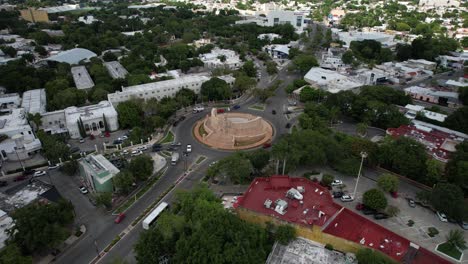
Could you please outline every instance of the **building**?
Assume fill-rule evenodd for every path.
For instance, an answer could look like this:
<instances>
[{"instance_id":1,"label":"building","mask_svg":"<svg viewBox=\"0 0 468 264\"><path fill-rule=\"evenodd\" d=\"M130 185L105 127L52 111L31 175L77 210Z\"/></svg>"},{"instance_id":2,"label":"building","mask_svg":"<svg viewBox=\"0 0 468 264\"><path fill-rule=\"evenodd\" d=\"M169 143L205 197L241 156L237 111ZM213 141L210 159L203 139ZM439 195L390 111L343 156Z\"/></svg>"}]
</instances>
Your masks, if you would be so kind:
<instances>
[{"instance_id":1,"label":"building","mask_svg":"<svg viewBox=\"0 0 468 264\"><path fill-rule=\"evenodd\" d=\"M404 89L406 94L411 96L414 99L431 103L454 108L458 107L461 104L458 98L458 93L449 91L438 90L434 89L421 87L417 86L412 86Z\"/></svg>"},{"instance_id":2,"label":"building","mask_svg":"<svg viewBox=\"0 0 468 264\"><path fill-rule=\"evenodd\" d=\"M268 10L266 11L257 12L255 16L244 20L240 20L235 22L237 24L243 24L254 23L260 26L265 26L272 27L278 25L286 24L290 24L295 27L296 32L301 33L303 32L310 22L310 20L307 16L311 13L307 11L299 11L277 10Z\"/></svg>"},{"instance_id":3,"label":"building","mask_svg":"<svg viewBox=\"0 0 468 264\"><path fill-rule=\"evenodd\" d=\"M79 161L80 174L83 182L86 187L93 192L113 192L114 188L112 178L121 171L117 168L108 160L101 154L93 154L87 156Z\"/></svg>"},{"instance_id":4,"label":"building","mask_svg":"<svg viewBox=\"0 0 468 264\"><path fill-rule=\"evenodd\" d=\"M336 8L331 10L329 16L328 14L328 18L329 24L335 25L340 23L341 19L346 15L346 11L344 9L340 8Z\"/></svg>"},{"instance_id":5,"label":"building","mask_svg":"<svg viewBox=\"0 0 468 264\"><path fill-rule=\"evenodd\" d=\"M415 119L418 113L422 114L425 117L432 120L440 122L444 122L447 117L447 115L438 113L437 112L429 111L424 109L424 106L408 104L404 107L405 111L405 116L409 119Z\"/></svg>"},{"instance_id":6,"label":"building","mask_svg":"<svg viewBox=\"0 0 468 264\"><path fill-rule=\"evenodd\" d=\"M95 53L89 50L81 48L74 48L69 50L63 51L44 60L49 61L51 61L67 63L71 65L76 64L77 64L81 61L89 61L90 58L98 56Z\"/></svg>"},{"instance_id":7,"label":"building","mask_svg":"<svg viewBox=\"0 0 468 264\"><path fill-rule=\"evenodd\" d=\"M336 29L332 29L333 32L338 35L339 39L345 43L344 47L349 48L352 41L356 41L373 40L381 43L383 47L387 47L388 48L396 46L397 43L394 41L394 37L393 35L377 32L361 32L355 31L349 32L339 31Z\"/></svg>"},{"instance_id":8,"label":"building","mask_svg":"<svg viewBox=\"0 0 468 264\"><path fill-rule=\"evenodd\" d=\"M304 80L308 82L311 86L317 88L327 91L331 93L337 93L341 91L350 90L357 88L363 85L363 84L356 81L347 76L341 74L337 72L317 67L313 67L308 71L304 77Z\"/></svg>"},{"instance_id":9,"label":"building","mask_svg":"<svg viewBox=\"0 0 468 264\"><path fill-rule=\"evenodd\" d=\"M271 45L267 45L263 47L263 51L270 55L272 58L279 59L287 59L289 56L289 52L290 48L288 45L280 44L273 44Z\"/></svg>"},{"instance_id":10,"label":"building","mask_svg":"<svg viewBox=\"0 0 468 264\"><path fill-rule=\"evenodd\" d=\"M109 131L113 131L118 130L118 116L117 112L111 103L107 101L102 101L99 103L94 105L79 107L69 107L65 109L52 112L49 112L42 114L42 124L41 128L47 133L52 134L66 134L68 133L71 138L76 139L81 137L80 128L82 123L82 129L86 135L98 135L105 131L106 131L106 125Z\"/></svg>"},{"instance_id":11,"label":"building","mask_svg":"<svg viewBox=\"0 0 468 264\"><path fill-rule=\"evenodd\" d=\"M322 54L320 62L320 67L325 69L336 70L344 70L346 67L341 58L343 53L344 53L344 49L338 48L329 48L327 51Z\"/></svg>"},{"instance_id":12,"label":"building","mask_svg":"<svg viewBox=\"0 0 468 264\"><path fill-rule=\"evenodd\" d=\"M112 61L110 62L104 62L104 66L105 66L110 76L114 79L125 79L125 78L128 73L128 71L117 61Z\"/></svg>"},{"instance_id":13,"label":"building","mask_svg":"<svg viewBox=\"0 0 468 264\"><path fill-rule=\"evenodd\" d=\"M303 237L321 244L332 244L337 251L354 253L363 248L371 248L379 251L398 262L417 264L435 263L448 264L449 262L403 237L356 213L335 203L328 189L315 182L309 180L302 177L294 178L283 175L272 175L274 176L254 179L245 193L237 199L234 208L241 219L259 224L267 225L267 223L278 225L288 224L294 227L298 236Z\"/></svg>"},{"instance_id":14,"label":"building","mask_svg":"<svg viewBox=\"0 0 468 264\"><path fill-rule=\"evenodd\" d=\"M406 66L412 68L416 68L423 69L429 71L434 71L436 68L438 63L422 59L411 59L404 62L402 63Z\"/></svg>"},{"instance_id":15,"label":"building","mask_svg":"<svg viewBox=\"0 0 468 264\"><path fill-rule=\"evenodd\" d=\"M99 21L99 20L94 18L94 16L90 15L85 15L87 16L82 16L78 18L78 22L81 22L85 24L89 25L95 22Z\"/></svg>"},{"instance_id":16,"label":"building","mask_svg":"<svg viewBox=\"0 0 468 264\"><path fill-rule=\"evenodd\" d=\"M13 109L17 108L20 105L21 99L18 93L11 93L9 94L0 94L0 112L4 113L5 112L9 112Z\"/></svg>"},{"instance_id":17,"label":"building","mask_svg":"<svg viewBox=\"0 0 468 264\"><path fill-rule=\"evenodd\" d=\"M438 126L417 120L413 120L411 125L403 125L397 128L388 128L386 132L389 135L395 138L403 136L411 138L419 142L425 146L428 154L434 158L442 162L448 162L451 154L456 151L455 146L467 139L468 139L468 135L462 133Z\"/></svg>"},{"instance_id":18,"label":"building","mask_svg":"<svg viewBox=\"0 0 468 264\"><path fill-rule=\"evenodd\" d=\"M278 34L272 33L264 33L266 34L261 34L256 37L261 40L266 40L273 41L273 40L281 38L282 37Z\"/></svg>"},{"instance_id":19,"label":"building","mask_svg":"<svg viewBox=\"0 0 468 264\"><path fill-rule=\"evenodd\" d=\"M460 5L460 1L456 0L420 0L419 3L419 7L423 9L424 10L426 10L434 8L440 8L455 7L459 7Z\"/></svg>"},{"instance_id":20,"label":"building","mask_svg":"<svg viewBox=\"0 0 468 264\"><path fill-rule=\"evenodd\" d=\"M33 23L40 22L45 22L45 23L49 22L48 14L47 11L43 10L40 10L32 8L27 8L29 9L20 10L20 12L21 18L25 20Z\"/></svg>"},{"instance_id":21,"label":"building","mask_svg":"<svg viewBox=\"0 0 468 264\"><path fill-rule=\"evenodd\" d=\"M204 63L204 66L211 69L218 68L223 68L230 69L234 70L240 68L243 64L239 56L236 52L231 50L225 49L213 48L210 53L203 54L199 55L200 60Z\"/></svg>"},{"instance_id":22,"label":"building","mask_svg":"<svg viewBox=\"0 0 468 264\"><path fill-rule=\"evenodd\" d=\"M132 99L140 99L147 100L153 98L160 100L166 97L174 97L177 92L184 88L189 89L198 94L200 92L202 84L210 79L210 77L203 75L186 75L174 79L156 82L149 83L127 87L123 87L121 92L118 91L114 93L108 94L108 100L114 105ZM233 85L235 78L229 75L227 76L219 76L218 78L225 80L229 85Z\"/></svg>"},{"instance_id":23,"label":"building","mask_svg":"<svg viewBox=\"0 0 468 264\"><path fill-rule=\"evenodd\" d=\"M60 6L56 6L40 8L39 10L41 10L45 11L49 14L54 13L59 13L72 11L81 9L79 4L67 4Z\"/></svg>"},{"instance_id":24,"label":"building","mask_svg":"<svg viewBox=\"0 0 468 264\"><path fill-rule=\"evenodd\" d=\"M464 65L464 62L468 60L468 57L463 56L453 56L445 55L441 55L437 58L440 63L441 66L446 68L463 69Z\"/></svg>"},{"instance_id":25,"label":"building","mask_svg":"<svg viewBox=\"0 0 468 264\"><path fill-rule=\"evenodd\" d=\"M0 155L3 160L22 160L30 158L42 148L41 143L39 139L37 139L33 131L26 118L26 111L22 108L17 108L15 109L11 109L10 113L5 115L0 116Z\"/></svg>"},{"instance_id":26,"label":"building","mask_svg":"<svg viewBox=\"0 0 468 264\"><path fill-rule=\"evenodd\" d=\"M7 230L13 227L14 226L12 218L8 216L8 214L4 211L0 209L0 249L2 249L5 245L6 241L9 237Z\"/></svg>"},{"instance_id":27,"label":"building","mask_svg":"<svg viewBox=\"0 0 468 264\"><path fill-rule=\"evenodd\" d=\"M22 100L21 107L25 109L26 113L36 114L37 113L42 114L46 112L46 94L45 89L36 89L32 90L24 91Z\"/></svg>"},{"instance_id":28,"label":"building","mask_svg":"<svg viewBox=\"0 0 468 264\"><path fill-rule=\"evenodd\" d=\"M76 66L71 68L71 71L76 88L81 90L84 89L89 89L93 87L95 85L85 66Z\"/></svg>"}]
</instances>

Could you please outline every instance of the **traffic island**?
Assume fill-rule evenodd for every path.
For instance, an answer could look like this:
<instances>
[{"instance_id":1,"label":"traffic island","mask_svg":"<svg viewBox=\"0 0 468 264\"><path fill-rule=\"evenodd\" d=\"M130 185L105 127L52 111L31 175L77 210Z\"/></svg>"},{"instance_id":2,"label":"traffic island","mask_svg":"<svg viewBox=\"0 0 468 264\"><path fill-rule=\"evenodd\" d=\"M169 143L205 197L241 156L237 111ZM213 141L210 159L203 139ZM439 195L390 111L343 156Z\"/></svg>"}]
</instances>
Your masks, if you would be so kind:
<instances>
[{"instance_id":1,"label":"traffic island","mask_svg":"<svg viewBox=\"0 0 468 264\"><path fill-rule=\"evenodd\" d=\"M437 251L457 261L460 261L463 255L461 251L460 250L449 243L447 242L440 244L436 247L436 251Z\"/></svg>"}]
</instances>

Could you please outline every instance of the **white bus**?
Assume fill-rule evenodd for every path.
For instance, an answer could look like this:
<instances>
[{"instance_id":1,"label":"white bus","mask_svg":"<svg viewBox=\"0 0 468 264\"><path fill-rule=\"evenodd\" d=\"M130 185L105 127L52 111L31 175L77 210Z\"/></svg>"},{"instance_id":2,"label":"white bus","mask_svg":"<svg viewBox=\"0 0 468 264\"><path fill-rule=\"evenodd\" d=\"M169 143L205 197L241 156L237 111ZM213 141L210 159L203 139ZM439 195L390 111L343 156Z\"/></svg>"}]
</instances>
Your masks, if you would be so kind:
<instances>
[{"instance_id":1,"label":"white bus","mask_svg":"<svg viewBox=\"0 0 468 264\"><path fill-rule=\"evenodd\" d=\"M162 202L143 220L142 224L143 228L147 230L149 229L151 224L155 221L156 221L159 216L162 212L168 208L168 203L164 202Z\"/></svg>"}]
</instances>

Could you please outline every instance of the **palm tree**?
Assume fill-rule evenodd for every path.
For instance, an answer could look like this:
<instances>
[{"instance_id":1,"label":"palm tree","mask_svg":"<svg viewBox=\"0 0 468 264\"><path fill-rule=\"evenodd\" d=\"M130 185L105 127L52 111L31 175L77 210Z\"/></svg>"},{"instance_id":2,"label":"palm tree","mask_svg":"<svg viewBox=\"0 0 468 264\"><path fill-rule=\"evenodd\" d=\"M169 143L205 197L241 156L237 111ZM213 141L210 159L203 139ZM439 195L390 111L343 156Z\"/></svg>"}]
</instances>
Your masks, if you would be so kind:
<instances>
[{"instance_id":1,"label":"palm tree","mask_svg":"<svg viewBox=\"0 0 468 264\"><path fill-rule=\"evenodd\" d=\"M358 123L356 127L356 131L359 135L363 137L366 136L368 127L367 123Z\"/></svg>"},{"instance_id":2,"label":"palm tree","mask_svg":"<svg viewBox=\"0 0 468 264\"><path fill-rule=\"evenodd\" d=\"M457 249L463 250L467 249L466 242L464 239L464 236L462 231L460 230L450 230L449 234L446 236L447 242L448 243L454 247L459 248Z\"/></svg>"}]
</instances>

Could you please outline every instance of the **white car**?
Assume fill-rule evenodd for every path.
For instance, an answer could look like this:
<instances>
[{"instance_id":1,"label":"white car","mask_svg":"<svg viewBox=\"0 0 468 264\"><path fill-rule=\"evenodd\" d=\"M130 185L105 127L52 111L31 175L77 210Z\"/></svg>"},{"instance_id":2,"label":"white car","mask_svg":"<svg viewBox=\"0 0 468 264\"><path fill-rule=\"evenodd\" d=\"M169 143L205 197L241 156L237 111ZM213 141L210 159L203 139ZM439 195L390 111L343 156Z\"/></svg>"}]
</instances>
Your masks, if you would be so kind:
<instances>
[{"instance_id":1,"label":"white car","mask_svg":"<svg viewBox=\"0 0 468 264\"><path fill-rule=\"evenodd\" d=\"M44 171L35 171L33 175L33 177L40 177L46 175L46 172Z\"/></svg>"},{"instance_id":2,"label":"white car","mask_svg":"<svg viewBox=\"0 0 468 264\"><path fill-rule=\"evenodd\" d=\"M438 217L440 221L444 222L448 222L448 220L445 214L441 212L437 211L436 214Z\"/></svg>"},{"instance_id":3,"label":"white car","mask_svg":"<svg viewBox=\"0 0 468 264\"><path fill-rule=\"evenodd\" d=\"M191 144L187 144L187 153L191 153L192 152L192 148Z\"/></svg>"},{"instance_id":4,"label":"white car","mask_svg":"<svg viewBox=\"0 0 468 264\"><path fill-rule=\"evenodd\" d=\"M348 195L344 195L341 197L341 201L344 202L350 202L354 200L354 198L352 196Z\"/></svg>"},{"instance_id":5,"label":"white car","mask_svg":"<svg viewBox=\"0 0 468 264\"><path fill-rule=\"evenodd\" d=\"M129 151L127 150L123 150L121 153L121 155L125 155L129 154Z\"/></svg>"},{"instance_id":6,"label":"white car","mask_svg":"<svg viewBox=\"0 0 468 264\"><path fill-rule=\"evenodd\" d=\"M85 139L84 138L80 138L79 141L79 143L84 143L85 141Z\"/></svg>"},{"instance_id":7,"label":"white car","mask_svg":"<svg viewBox=\"0 0 468 264\"><path fill-rule=\"evenodd\" d=\"M83 194L87 194L88 192L87 188L83 186L80 186L79 188L81 193Z\"/></svg>"},{"instance_id":8,"label":"white car","mask_svg":"<svg viewBox=\"0 0 468 264\"><path fill-rule=\"evenodd\" d=\"M59 168L61 166L58 162L58 164L52 164L48 166L48 170L51 170Z\"/></svg>"},{"instance_id":9,"label":"white car","mask_svg":"<svg viewBox=\"0 0 468 264\"><path fill-rule=\"evenodd\" d=\"M210 163L209 166L210 167L211 167L217 164L217 161L214 161Z\"/></svg>"},{"instance_id":10,"label":"white car","mask_svg":"<svg viewBox=\"0 0 468 264\"><path fill-rule=\"evenodd\" d=\"M343 185L343 182L340 180L335 180L330 184L333 186L338 186Z\"/></svg>"},{"instance_id":11,"label":"white car","mask_svg":"<svg viewBox=\"0 0 468 264\"><path fill-rule=\"evenodd\" d=\"M149 148L145 145L138 147L137 150L144 151L148 149Z\"/></svg>"},{"instance_id":12,"label":"white car","mask_svg":"<svg viewBox=\"0 0 468 264\"><path fill-rule=\"evenodd\" d=\"M144 153L140 150L135 150L131 152L131 156L138 156Z\"/></svg>"},{"instance_id":13,"label":"white car","mask_svg":"<svg viewBox=\"0 0 468 264\"><path fill-rule=\"evenodd\" d=\"M193 109L193 113L196 113L204 111L204 107L198 106Z\"/></svg>"}]
</instances>

